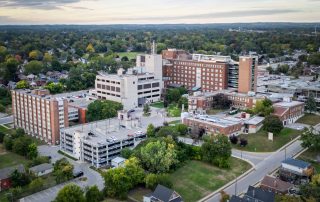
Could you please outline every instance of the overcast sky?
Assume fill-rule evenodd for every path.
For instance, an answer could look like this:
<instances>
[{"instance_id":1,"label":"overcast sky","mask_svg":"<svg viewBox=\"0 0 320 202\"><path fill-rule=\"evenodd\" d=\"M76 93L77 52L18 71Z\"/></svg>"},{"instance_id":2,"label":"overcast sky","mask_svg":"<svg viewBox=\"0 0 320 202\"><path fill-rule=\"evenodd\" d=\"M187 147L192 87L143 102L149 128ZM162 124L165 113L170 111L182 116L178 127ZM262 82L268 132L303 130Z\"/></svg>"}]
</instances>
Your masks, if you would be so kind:
<instances>
[{"instance_id":1,"label":"overcast sky","mask_svg":"<svg viewBox=\"0 0 320 202\"><path fill-rule=\"evenodd\" d=\"M0 24L125 24L181 23L219 23L242 22L320 22L320 0L0 0Z\"/></svg>"}]
</instances>

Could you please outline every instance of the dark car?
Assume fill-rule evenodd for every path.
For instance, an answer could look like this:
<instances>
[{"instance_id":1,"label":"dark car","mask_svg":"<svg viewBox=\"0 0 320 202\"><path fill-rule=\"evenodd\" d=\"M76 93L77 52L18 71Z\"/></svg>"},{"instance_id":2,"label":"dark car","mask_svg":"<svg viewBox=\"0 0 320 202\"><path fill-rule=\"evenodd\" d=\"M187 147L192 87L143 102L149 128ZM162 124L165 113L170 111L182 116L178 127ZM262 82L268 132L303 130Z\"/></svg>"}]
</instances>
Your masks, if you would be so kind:
<instances>
[{"instance_id":1,"label":"dark car","mask_svg":"<svg viewBox=\"0 0 320 202\"><path fill-rule=\"evenodd\" d=\"M83 171L77 171L73 173L73 177L76 178L80 177L84 175Z\"/></svg>"}]
</instances>

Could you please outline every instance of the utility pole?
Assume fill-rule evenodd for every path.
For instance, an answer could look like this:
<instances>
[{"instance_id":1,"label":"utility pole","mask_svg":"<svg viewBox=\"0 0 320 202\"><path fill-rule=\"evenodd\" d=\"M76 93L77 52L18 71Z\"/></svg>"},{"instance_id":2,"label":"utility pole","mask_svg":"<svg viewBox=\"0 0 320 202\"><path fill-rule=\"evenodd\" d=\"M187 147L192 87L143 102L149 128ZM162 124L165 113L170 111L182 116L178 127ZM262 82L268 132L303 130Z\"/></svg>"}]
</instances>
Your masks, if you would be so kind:
<instances>
[{"instance_id":1,"label":"utility pole","mask_svg":"<svg viewBox=\"0 0 320 202\"><path fill-rule=\"evenodd\" d=\"M238 177L236 177L235 186L235 194L237 197L237 185Z\"/></svg>"}]
</instances>

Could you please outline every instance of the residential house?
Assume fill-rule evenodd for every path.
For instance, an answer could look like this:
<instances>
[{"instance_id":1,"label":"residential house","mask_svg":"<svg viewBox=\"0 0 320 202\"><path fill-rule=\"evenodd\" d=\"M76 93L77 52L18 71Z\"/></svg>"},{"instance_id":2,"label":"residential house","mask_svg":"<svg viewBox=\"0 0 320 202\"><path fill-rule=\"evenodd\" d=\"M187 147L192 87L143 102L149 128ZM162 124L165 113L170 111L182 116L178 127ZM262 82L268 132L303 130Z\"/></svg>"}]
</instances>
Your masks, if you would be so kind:
<instances>
[{"instance_id":1,"label":"residential house","mask_svg":"<svg viewBox=\"0 0 320 202\"><path fill-rule=\"evenodd\" d=\"M314 173L314 167L309 163L304 161L291 158L285 159L287 160L282 161L281 166L279 171L280 177L280 179L291 182L297 184L299 184L303 182L308 181Z\"/></svg>"},{"instance_id":2,"label":"residential house","mask_svg":"<svg viewBox=\"0 0 320 202\"><path fill-rule=\"evenodd\" d=\"M0 191L5 190L11 188L11 181L10 177L12 173L16 170L20 173L25 173L24 165L20 164L19 165L10 167L5 167L7 168L0 169Z\"/></svg>"},{"instance_id":3,"label":"residential house","mask_svg":"<svg viewBox=\"0 0 320 202\"><path fill-rule=\"evenodd\" d=\"M238 196L233 195L230 199L229 202L275 202L275 194L274 192L266 191L260 188L252 187L254 186L249 186L249 187L247 191L242 198Z\"/></svg>"},{"instance_id":4,"label":"residential house","mask_svg":"<svg viewBox=\"0 0 320 202\"><path fill-rule=\"evenodd\" d=\"M181 196L175 191L164 186L159 184L154 191L154 192L144 196L143 198L143 202L183 202L183 200Z\"/></svg>"},{"instance_id":5,"label":"residential house","mask_svg":"<svg viewBox=\"0 0 320 202\"><path fill-rule=\"evenodd\" d=\"M34 174L35 175L39 177L40 176L46 175L52 172L53 172L53 165L48 163L43 163L45 164L41 164L30 168L29 171L29 172Z\"/></svg>"},{"instance_id":6,"label":"residential house","mask_svg":"<svg viewBox=\"0 0 320 202\"><path fill-rule=\"evenodd\" d=\"M283 181L280 179L276 178L272 176L265 176L261 182L260 184L260 188L264 189L266 191L270 191L274 192L278 194L288 194L289 190L293 188L294 185L290 183Z\"/></svg>"}]
</instances>

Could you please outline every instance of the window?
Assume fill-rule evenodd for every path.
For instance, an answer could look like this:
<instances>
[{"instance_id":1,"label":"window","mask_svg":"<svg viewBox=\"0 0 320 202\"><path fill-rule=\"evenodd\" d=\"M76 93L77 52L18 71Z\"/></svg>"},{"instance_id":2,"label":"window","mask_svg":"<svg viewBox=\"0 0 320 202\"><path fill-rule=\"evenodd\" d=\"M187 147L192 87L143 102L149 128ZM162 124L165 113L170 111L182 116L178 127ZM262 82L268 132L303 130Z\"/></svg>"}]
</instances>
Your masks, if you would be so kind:
<instances>
[{"instance_id":1,"label":"window","mask_svg":"<svg viewBox=\"0 0 320 202\"><path fill-rule=\"evenodd\" d=\"M159 87L159 83L154 83L153 82L152 87Z\"/></svg>"}]
</instances>

